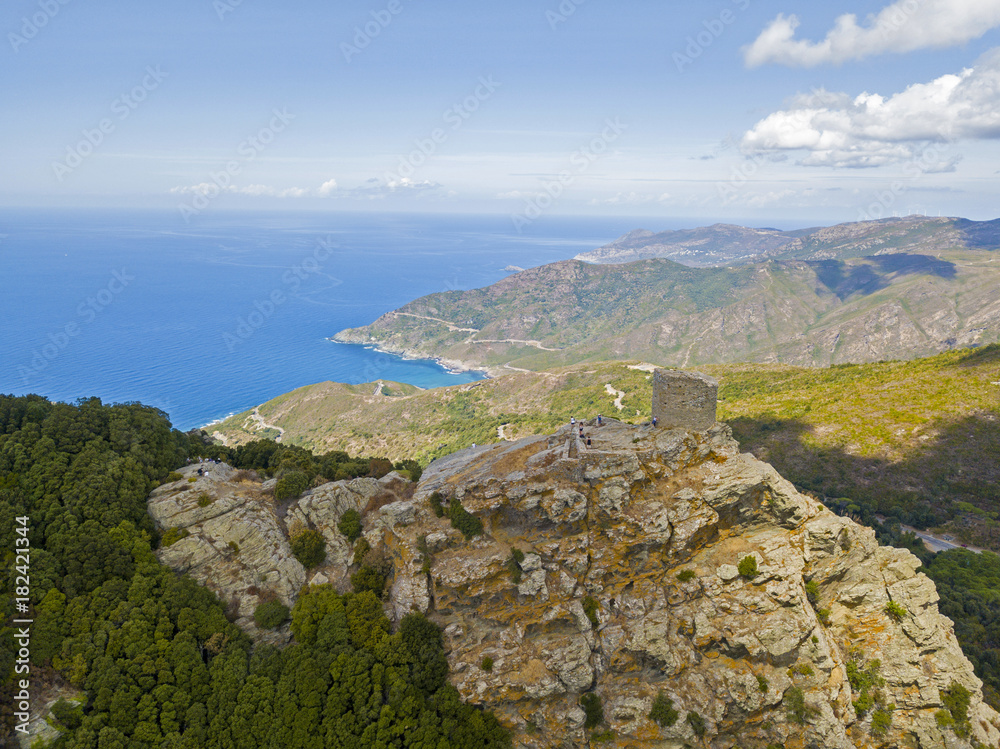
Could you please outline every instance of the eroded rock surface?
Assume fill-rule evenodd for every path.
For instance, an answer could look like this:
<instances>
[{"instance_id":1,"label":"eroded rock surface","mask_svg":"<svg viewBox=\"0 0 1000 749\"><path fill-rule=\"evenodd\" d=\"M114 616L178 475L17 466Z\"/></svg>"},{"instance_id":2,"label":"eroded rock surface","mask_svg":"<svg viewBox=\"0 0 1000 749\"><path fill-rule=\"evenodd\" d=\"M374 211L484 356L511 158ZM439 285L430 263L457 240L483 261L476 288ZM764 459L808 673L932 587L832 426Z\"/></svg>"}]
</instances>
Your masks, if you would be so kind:
<instances>
[{"instance_id":1,"label":"eroded rock surface","mask_svg":"<svg viewBox=\"0 0 1000 749\"><path fill-rule=\"evenodd\" d=\"M702 432L630 426L607 420L602 427L585 426L594 446L588 450L569 427L552 434L465 450L431 463L418 487L393 476L325 484L296 499L281 517L260 484L232 482L225 475L162 487L151 497L150 510L161 527L185 527L191 535L158 552L165 563L188 572L239 607L240 623L251 629L256 587L266 587L290 605L304 582L329 582L346 591L357 560L335 525L348 508L362 511L365 539L393 562L385 611L397 620L414 609L425 613L444 629L452 681L466 700L489 708L512 730L516 747L591 746L730 749L778 745L788 748L910 747L915 748L998 746L1000 717L982 701L980 682L958 646L950 620L938 614L936 589L909 552L878 546L873 533L800 494L769 465L741 452L724 424ZM871 712L859 717L847 674L850 661L863 667L879 659L886 703L896 705L886 735L873 736ZM972 692L968 739L939 726L934 714L943 707L940 692L956 681ZM308 574L289 553L289 531L315 527L328 541L327 563ZM467 539L431 507L436 493L446 507L457 501L484 523L484 534ZM587 731L580 697L588 691L600 696L606 722ZM671 699L679 719L665 727L648 718L659 694ZM698 737L686 715L701 716L705 736ZM739 562L753 557L757 573L748 578ZM885 610L891 601L905 611L898 621ZM612 733L607 743L593 743L593 730ZM796 718L793 700L799 689L804 699ZM215 499L199 507L203 493ZM524 555L515 565L512 547Z\"/></svg>"},{"instance_id":2,"label":"eroded rock surface","mask_svg":"<svg viewBox=\"0 0 1000 749\"><path fill-rule=\"evenodd\" d=\"M580 696L590 690L600 696L613 747L822 747L826 749L877 746L954 747L971 745L934 720L942 705L939 691L956 681L972 691L971 736L990 747L1000 740L997 714L982 702L979 682L954 638L952 622L938 613L934 586L907 551L878 546L872 531L840 517L797 491L770 466L740 452L726 425L699 433L607 423L588 427L594 446L588 451L567 427L556 434L462 451L430 464L413 501L415 522L384 531L397 561L389 608L399 617L407 603L424 611L445 629L454 682L466 700L494 709L524 747L587 746L592 732L584 730ZM879 658L887 703L897 706L885 737L871 736L871 712L862 719L855 712L846 664L853 659L861 666ZM433 513L427 500L433 492L460 503L484 522L486 533L467 542ZM652 703L660 692L672 700L680 719L667 728L648 719ZM802 726L789 718L792 689L802 689L807 713ZM749 555L756 559L758 574L749 580L738 572L739 562ZM696 711L707 728L703 739L696 736L685 715ZM519 582L511 571L511 546L523 551ZM416 551L423 536L428 540L430 574L422 574L423 556ZM890 600L907 611L898 623L885 612ZM819 599L811 605L804 585L812 579L818 586ZM584 608L596 604L593 625ZM481 667L486 656L493 660L489 672Z\"/></svg>"}]
</instances>

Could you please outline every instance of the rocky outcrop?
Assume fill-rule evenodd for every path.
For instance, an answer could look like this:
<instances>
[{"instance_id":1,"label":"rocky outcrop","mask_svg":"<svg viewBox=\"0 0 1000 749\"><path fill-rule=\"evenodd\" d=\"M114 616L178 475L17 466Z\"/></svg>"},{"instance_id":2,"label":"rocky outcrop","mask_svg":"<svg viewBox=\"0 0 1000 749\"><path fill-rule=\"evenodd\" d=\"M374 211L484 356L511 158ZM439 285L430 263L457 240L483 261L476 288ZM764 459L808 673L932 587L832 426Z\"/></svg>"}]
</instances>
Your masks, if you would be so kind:
<instances>
[{"instance_id":1,"label":"rocky outcrop","mask_svg":"<svg viewBox=\"0 0 1000 749\"><path fill-rule=\"evenodd\" d=\"M843 748L876 746L953 747L970 745L936 722L942 691L956 681L972 692L971 736L989 746L998 744L997 715L981 701L980 684L956 642L950 621L937 612L935 588L909 552L878 546L871 531L836 515L794 489L772 467L740 452L724 424L702 433L607 424L590 430L594 446L588 451L571 431L463 451L430 464L412 503L414 521L384 529L397 566L388 605L397 617L410 607L427 612L446 631L453 681L465 699L491 708L515 731L519 747L587 746L592 733L610 731L618 747L766 746ZM855 710L847 664L864 668L879 659L885 705L896 705L886 734ZM432 513L427 498L435 491L484 521L485 533L468 541ZM580 697L589 691L600 697L606 722L586 731ZM669 727L650 720L650 709L659 694L671 700L679 718ZM738 565L748 556L756 560L756 575L742 575ZM891 600L905 611L898 621L885 610ZM512 546L524 554L515 574ZM420 552L421 538L428 548L429 572Z\"/></svg>"},{"instance_id":2,"label":"rocky outcrop","mask_svg":"<svg viewBox=\"0 0 1000 749\"><path fill-rule=\"evenodd\" d=\"M388 504L380 513L391 526L400 526L400 517L392 512L391 504L412 495L412 485L393 472L382 479L363 478L323 484L304 493L280 513L273 500L274 481L262 482L244 477L227 465L209 464L207 476L197 476L198 464L181 469L182 479L158 488L149 498L148 509L159 529L181 537L157 550L159 561L180 572L184 572L216 593L236 618L237 623L257 640L278 644L289 641L288 626L273 632L257 629L253 617L254 610L264 599L275 598L291 608L303 585L331 583L343 591L350 588L348 568L353 561L353 549L335 526L347 509L361 510L371 505ZM326 541L327 556L324 563L308 572L291 553L290 537L307 528L317 529Z\"/></svg>"},{"instance_id":3,"label":"rocky outcrop","mask_svg":"<svg viewBox=\"0 0 1000 749\"><path fill-rule=\"evenodd\" d=\"M702 431L629 426L605 418L603 427L585 426L594 446L588 449L572 430L464 450L429 464L418 487L393 476L324 484L294 501L281 518L260 484L225 482L224 475L160 488L149 505L161 527L184 526L191 535L160 551L163 561L189 572L238 606L244 622L254 606L249 581L263 579L289 603L303 582L330 582L345 591L354 555L335 527L344 510L360 509L368 543L393 563L385 609L396 620L413 610L424 612L444 629L452 681L465 700L489 708L511 729L518 747L585 746L733 749L737 747L946 747L997 746L1000 717L982 701L980 682L957 644L950 621L938 613L936 590L909 552L877 545L872 531L836 515L798 491L769 465L741 452L724 424ZM324 534L329 550L327 564L309 576L288 553L288 531L309 526ZM971 692L967 738L938 725L943 691L958 683ZM484 523L483 534L467 538L433 510L439 500L446 508L457 502ZM858 670L871 672L882 701L864 711L848 675ZM590 728L580 699L595 694L603 707L603 722ZM656 700L670 700L675 713L663 712L659 723L649 717ZM239 539L239 555L227 553L229 539ZM216 498L204 508L196 499L203 493Z\"/></svg>"}]
</instances>

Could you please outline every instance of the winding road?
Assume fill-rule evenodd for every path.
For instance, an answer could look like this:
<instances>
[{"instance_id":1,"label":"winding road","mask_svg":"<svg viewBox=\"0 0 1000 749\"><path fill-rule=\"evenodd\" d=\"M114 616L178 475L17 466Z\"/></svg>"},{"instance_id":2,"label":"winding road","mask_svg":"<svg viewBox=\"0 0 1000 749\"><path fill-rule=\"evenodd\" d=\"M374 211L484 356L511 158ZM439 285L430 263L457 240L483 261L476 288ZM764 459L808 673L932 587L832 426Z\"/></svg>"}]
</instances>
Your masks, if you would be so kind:
<instances>
[{"instance_id":1,"label":"winding road","mask_svg":"<svg viewBox=\"0 0 1000 749\"><path fill-rule=\"evenodd\" d=\"M270 429L278 431L279 435L275 440L275 442L281 442L283 436L285 431L284 429L278 426L269 424L266 423L259 413L259 406L254 408L250 416L257 424L260 429Z\"/></svg>"}]
</instances>

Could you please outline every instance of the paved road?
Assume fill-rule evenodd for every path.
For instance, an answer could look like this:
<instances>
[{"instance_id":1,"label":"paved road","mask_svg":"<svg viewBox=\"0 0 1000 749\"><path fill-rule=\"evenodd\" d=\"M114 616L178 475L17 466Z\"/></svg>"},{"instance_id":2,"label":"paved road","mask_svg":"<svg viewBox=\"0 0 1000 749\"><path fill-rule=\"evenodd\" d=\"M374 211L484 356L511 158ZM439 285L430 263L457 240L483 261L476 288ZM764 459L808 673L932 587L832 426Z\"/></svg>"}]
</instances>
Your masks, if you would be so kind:
<instances>
[{"instance_id":1,"label":"paved road","mask_svg":"<svg viewBox=\"0 0 1000 749\"><path fill-rule=\"evenodd\" d=\"M913 533L922 540L927 548L934 552L946 551L950 549L963 548L976 553L981 553L982 549L975 547L969 547L952 541L950 536L937 536L904 524L900 525L901 530ZM880 524L885 522L885 518L876 514L876 519Z\"/></svg>"},{"instance_id":2,"label":"paved road","mask_svg":"<svg viewBox=\"0 0 1000 749\"><path fill-rule=\"evenodd\" d=\"M901 530L913 533L924 541L925 546L932 551L936 552L959 548L965 548L976 553L981 553L982 549L971 547L963 547L961 544L955 543L943 537L933 535L906 525L901 525Z\"/></svg>"}]
</instances>

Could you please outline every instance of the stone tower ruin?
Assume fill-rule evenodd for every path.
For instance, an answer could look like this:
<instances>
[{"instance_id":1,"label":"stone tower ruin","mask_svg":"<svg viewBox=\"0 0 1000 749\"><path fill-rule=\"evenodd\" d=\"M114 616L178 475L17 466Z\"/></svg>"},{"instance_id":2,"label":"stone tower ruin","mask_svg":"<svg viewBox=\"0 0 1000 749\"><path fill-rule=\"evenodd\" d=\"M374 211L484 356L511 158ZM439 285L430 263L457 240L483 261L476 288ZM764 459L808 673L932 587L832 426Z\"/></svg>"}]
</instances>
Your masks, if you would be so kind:
<instances>
[{"instance_id":1,"label":"stone tower ruin","mask_svg":"<svg viewBox=\"0 0 1000 749\"><path fill-rule=\"evenodd\" d=\"M718 388L718 382L712 378L697 372L687 372L675 370L655 369L653 375L652 414L660 427L678 427L696 431L706 431L715 425Z\"/></svg>"}]
</instances>

